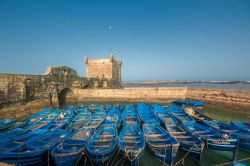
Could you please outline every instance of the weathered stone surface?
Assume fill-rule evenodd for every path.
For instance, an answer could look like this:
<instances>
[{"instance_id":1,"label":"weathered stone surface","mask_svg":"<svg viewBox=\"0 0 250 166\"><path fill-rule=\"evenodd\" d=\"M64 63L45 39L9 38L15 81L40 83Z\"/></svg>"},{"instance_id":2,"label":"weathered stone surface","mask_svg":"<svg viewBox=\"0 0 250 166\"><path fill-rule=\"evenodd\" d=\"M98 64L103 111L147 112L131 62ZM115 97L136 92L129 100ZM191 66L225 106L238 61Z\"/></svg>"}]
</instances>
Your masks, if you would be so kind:
<instances>
[{"instance_id":1,"label":"weathered stone surface","mask_svg":"<svg viewBox=\"0 0 250 166\"><path fill-rule=\"evenodd\" d=\"M216 89L194 88L188 88L188 91L187 98L192 99L202 100L206 101L206 105L210 107L229 111L233 111L241 113L246 113L250 114L250 90L244 90L224 89Z\"/></svg>"},{"instance_id":2,"label":"weathered stone surface","mask_svg":"<svg viewBox=\"0 0 250 166\"><path fill-rule=\"evenodd\" d=\"M103 59L93 60L89 60L87 57L85 60L86 68L87 78L93 78L106 79L111 81L112 83L112 87L115 88L120 88L121 86L121 68L122 62L118 60L114 59L113 55L111 54L109 59ZM98 85L96 82L95 85Z\"/></svg>"},{"instance_id":3,"label":"weathered stone surface","mask_svg":"<svg viewBox=\"0 0 250 166\"><path fill-rule=\"evenodd\" d=\"M137 88L133 88L111 89L74 89L74 93L77 97L77 101L79 102L88 101L109 101L134 102L169 102L174 100L175 99L185 99L187 92L187 88L143 88L135 87Z\"/></svg>"}]
</instances>

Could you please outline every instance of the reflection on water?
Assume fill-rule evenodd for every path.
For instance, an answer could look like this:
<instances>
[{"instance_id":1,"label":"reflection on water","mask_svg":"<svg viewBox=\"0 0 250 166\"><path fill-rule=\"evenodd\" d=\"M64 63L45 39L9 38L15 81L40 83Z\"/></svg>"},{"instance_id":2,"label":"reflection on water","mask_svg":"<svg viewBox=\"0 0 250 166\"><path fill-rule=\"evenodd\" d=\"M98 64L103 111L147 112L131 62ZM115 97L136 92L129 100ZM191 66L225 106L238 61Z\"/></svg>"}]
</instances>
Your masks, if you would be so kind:
<instances>
[{"instance_id":1,"label":"reflection on water","mask_svg":"<svg viewBox=\"0 0 250 166\"><path fill-rule=\"evenodd\" d=\"M220 110L213 109L209 108L204 108L204 112L205 114L213 119L219 120L226 123L230 123L232 121L240 121L249 122L250 124L250 115L240 114L232 112L227 112Z\"/></svg>"}]
</instances>

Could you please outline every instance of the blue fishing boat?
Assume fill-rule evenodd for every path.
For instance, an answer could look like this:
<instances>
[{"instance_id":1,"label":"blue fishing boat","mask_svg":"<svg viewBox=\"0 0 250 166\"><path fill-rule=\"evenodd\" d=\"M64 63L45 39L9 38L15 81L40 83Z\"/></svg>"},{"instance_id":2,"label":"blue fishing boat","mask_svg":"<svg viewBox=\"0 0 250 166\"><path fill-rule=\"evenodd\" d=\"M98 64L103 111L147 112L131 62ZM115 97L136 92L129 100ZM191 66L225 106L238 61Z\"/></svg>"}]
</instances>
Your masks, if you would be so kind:
<instances>
[{"instance_id":1,"label":"blue fishing boat","mask_svg":"<svg viewBox=\"0 0 250 166\"><path fill-rule=\"evenodd\" d=\"M242 122L232 121L231 124L236 127L240 129L245 130L250 132L250 124L245 122Z\"/></svg>"},{"instance_id":2,"label":"blue fishing boat","mask_svg":"<svg viewBox=\"0 0 250 166\"><path fill-rule=\"evenodd\" d=\"M176 105L172 104L170 106L169 104L167 111L168 109L168 113L169 112L174 115L174 116L178 121L178 122L182 123L183 122L195 122L195 120L189 115L184 111L184 109Z\"/></svg>"},{"instance_id":3,"label":"blue fishing boat","mask_svg":"<svg viewBox=\"0 0 250 166\"><path fill-rule=\"evenodd\" d=\"M104 122L106 116L106 112L103 110L96 110L92 115L90 119L86 121L83 125L85 127L91 128L95 130Z\"/></svg>"},{"instance_id":4,"label":"blue fishing boat","mask_svg":"<svg viewBox=\"0 0 250 166\"><path fill-rule=\"evenodd\" d=\"M53 112L59 111L57 110L52 111L51 109L47 109L32 115L24 119L23 121L29 123L35 123L42 120L48 116Z\"/></svg>"},{"instance_id":5,"label":"blue fishing boat","mask_svg":"<svg viewBox=\"0 0 250 166\"><path fill-rule=\"evenodd\" d=\"M178 124L178 121L176 119L171 113L167 112L167 111L162 105L158 104L154 104L153 106L153 110L155 115L159 120L161 123L165 125L166 124L170 124L168 125L174 124Z\"/></svg>"},{"instance_id":6,"label":"blue fishing boat","mask_svg":"<svg viewBox=\"0 0 250 166\"><path fill-rule=\"evenodd\" d=\"M125 156L130 163L130 165L134 166L139 164L139 160L140 160L144 153L145 145L145 140L143 134L141 130L137 125L132 125L134 126L126 125L128 126L124 126L121 131L118 140L118 144L119 148L123 155L124 156Z\"/></svg>"},{"instance_id":7,"label":"blue fishing boat","mask_svg":"<svg viewBox=\"0 0 250 166\"><path fill-rule=\"evenodd\" d=\"M95 112L97 110L101 109L100 104L90 104L88 107L88 108L91 112Z\"/></svg>"},{"instance_id":8,"label":"blue fishing boat","mask_svg":"<svg viewBox=\"0 0 250 166\"><path fill-rule=\"evenodd\" d=\"M55 164L59 166L63 165L72 166L77 165L82 157L85 156L85 152L86 146L89 140L93 133L93 129L89 128L81 128L77 130L76 130L72 133L61 143L54 147L51 151L51 155L53 159Z\"/></svg>"},{"instance_id":9,"label":"blue fishing boat","mask_svg":"<svg viewBox=\"0 0 250 166\"><path fill-rule=\"evenodd\" d=\"M140 118L143 123L156 124L160 124L159 120L155 117L154 112L152 110L150 105L144 103L140 103L139 105L138 103L138 107L137 110Z\"/></svg>"},{"instance_id":10,"label":"blue fishing boat","mask_svg":"<svg viewBox=\"0 0 250 166\"><path fill-rule=\"evenodd\" d=\"M185 152L189 153L193 156L200 161L202 156L202 154L205 144L202 140L191 133L183 128L181 125L171 124L166 124L166 128L169 134L173 137L177 139L180 143L181 150L185 151Z\"/></svg>"},{"instance_id":11,"label":"blue fishing boat","mask_svg":"<svg viewBox=\"0 0 250 166\"><path fill-rule=\"evenodd\" d=\"M0 119L0 131L8 129L14 126L14 125L16 121L15 119Z\"/></svg>"},{"instance_id":12,"label":"blue fishing boat","mask_svg":"<svg viewBox=\"0 0 250 166\"><path fill-rule=\"evenodd\" d=\"M134 107L131 106L131 107L128 106L122 113L121 120L122 118L122 124L123 126L130 125L139 125L139 118L137 112L136 112Z\"/></svg>"},{"instance_id":13,"label":"blue fishing boat","mask_svg":"<svg viewBox=\"0 0 250 166\"><path fill-rule=\"evenodd\" d=\"M91 115L91 113L86 109L87 110L83 110L79 112L69 124L67 127L67 129L72 130L76 130L80 128L84 125L84 123L90 119Z\"/></svg>"},{"instance_id":14,"label":"blue fishing boat","mask_svg":"<svg viewBox=\"0 0 250 166\"><path fill-rule=\"evenodd\" d=\"M90 141L87 146L87 152L90 157L91 161L92 159L96 165L100 165L104 163L108 160L109 160L115 151L117 146L117 129L115 125L113 124L104 124L100 126L91 138Z\"/></svg>"},{"instance_id":15,"label":"blue fishing boat","mask_svg":"<svg viewBox=\"0 0 250 166\"><path fill-rule=\"evenodd\" d=\"M117 126L118 130L121 124L121 111L115 108L113 108L107 112L105 122L107 124L114 124Z\"/></svg>"},{"instance_id":16,"label":"blue fishing boat","mask_svg":"<svg viewBox=\"0 0 250 166\"><path fill-rule=\"evenodd\" d=\"M187 100L175 100L174 103L179 105L183 105L191 107L203 107L205 104L205 102L203 101Z\"/></svg>"},{"instance_id":17,"label":"blue fishing boat","mask_svg":"<svg viewBox=\"0 0 250 166\"><path fill-rule=\"evenodd\" d=\"M41 129L48 129L52 124L55 120L56 119L57 119L60 113L59 110L54 110L56 111L45 112L47 113L43 114L40 113L35 116L33 115L25 120L27 123L27 125L22 128L32 130Z\"/></svg>"},{"instance_id":18,"label":"blue fishing boat","mask_svg":"<svg viewBox=\"0 0 250 166\"><path fill-rule=\"evenodd\" d=\"M201 123L203 123L201 122L205 120L208 121L212 121L212 119L204 114L202 110L196 110L191 107L186 107L185 109L184 107L185 112L191 116L192 116L195 121Z\"/></svg>"},{"instance_id":19,"label":"blue fishing boat","mask_svg":"<svg viewBox=\"0 0 250 166\"><path fill-rule=\"evenodd\" d=\"M250 150L250 132L241 128L232 125L226 124L225 123L218 121L215 120L211 121L203 121L204 124L215 129L216 130L227 133L238 138L239 144L238 142L238 146L247 150Z\"/></svg>"},{"instance_id":20,"label":"blue fishing boat","mask_svg":"<svg viewBox=\"0 0 250 166\"><path fill-rule=\"evenodd\" d=\"M48 154L49 150L64 139L68 134L68 132L64 130L57 130L51 131L40 129L36 130L34 130L26 134L24 134L18 137L14 140L10 140L10 141L3 144L0 143L0 161L7 163L17 163L15 164L19 166L30 165L42 165L48 162Z\"/></svg>"},{"instance_id":21,"label":"blue fishing boat","mask_svg":"<svg viewBox=\"0 0 250 166\"><path fill-rule=\"evenodd\" d=\"M217 131L214 129L198 123L194 122L184 122L183 125L188 131L197 136L197 137L202 139L207 145L206 144L207 149L222 152L227 152L235 154L236 148L237 150L238 139L235 137L230 135L223 132Z\"/></svg>"},{"instance_id":22,"label":"blue fishing boat","mask_svg":"<svg viewBox=\"0 0 250 166\"><path fill-rule=\"evenodd\" d=\"M173 137L164 129L159 125L157 124L143 124L143 131L146 142L149 149L156 157L158 159L164 163L165 164L172 165L173 162L176 156L179 146L179 141L177 140Z\"/></svg>"},{"instance_id":23,"label":"blue fishing boat","mask_svg":"<svg viewBox=\"0 0 250 166\"><path fill-rule=\"evenodd\" d=\"M103 106L103 110L107 112L113 108L113 105L111 104L104 104Z\"/></svg>"},{"instance_id":24,"label":"blue fishing boat","mask_svg":"<svg viewBox=\"0 0 250 166\"><path fill-rule=\"evenodd\" d=\"M1 143L10 141L10 140L14 139L19 136L28 132L30 131L25 129L19 128L13 128L15 129L5 131L0 133L0 141Z\"/></svg>"}]
</instances>

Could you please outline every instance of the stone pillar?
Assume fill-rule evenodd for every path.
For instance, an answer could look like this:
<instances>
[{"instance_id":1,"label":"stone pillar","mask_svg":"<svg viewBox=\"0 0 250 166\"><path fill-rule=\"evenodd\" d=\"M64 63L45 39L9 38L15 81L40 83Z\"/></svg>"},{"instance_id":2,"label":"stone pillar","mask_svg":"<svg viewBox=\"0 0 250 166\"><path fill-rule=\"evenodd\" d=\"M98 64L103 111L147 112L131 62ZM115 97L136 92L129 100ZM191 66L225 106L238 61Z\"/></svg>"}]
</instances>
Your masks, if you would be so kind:
<instances>
[{"instance_id":1,"label":"stone pillar","mask_svg":"<svg viewBox=\"0 0 250 166\"><path fill-rule=\"evenodd\" d=\"M52 105L52 107L59 107L58 92L56 85L52 85L50 91L50 101Z\"/></svg>"},{"instance_id":2,"label":"stone pillar","mask_svg":"<svg viewBox=\"0 0 250 166\"><path fill-rule=\"evenodd\" d=\"M108 88L108 84L106 80L104 81L103 82L103 88Z\"/></svg>"}]
</instances>

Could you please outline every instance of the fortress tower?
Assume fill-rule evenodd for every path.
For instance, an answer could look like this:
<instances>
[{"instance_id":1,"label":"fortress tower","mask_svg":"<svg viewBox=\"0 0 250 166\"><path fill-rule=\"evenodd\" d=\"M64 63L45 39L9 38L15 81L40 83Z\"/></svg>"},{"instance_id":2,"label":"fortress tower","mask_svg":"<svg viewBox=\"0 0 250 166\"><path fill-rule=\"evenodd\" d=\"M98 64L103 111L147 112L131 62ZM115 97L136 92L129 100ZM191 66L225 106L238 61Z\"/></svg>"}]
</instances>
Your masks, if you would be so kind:
<instances>
[{"instance_id":1,"label":"fortress tower","mask_svg":"<svg viewBox=\"0 0 250 166\"><path fill-rule=\"evenodd\" d=\"M117 87L121 86L121 71L122 61L118 60L115 59L112 53L111 53L109 58L107 59L99 59L91 60L86 57L85 58L86 70L86 74L87 78L93 78L93 77L101 79L107 79L111 81L113 85L114 85Z\"/></svg>"}]
</instances>

